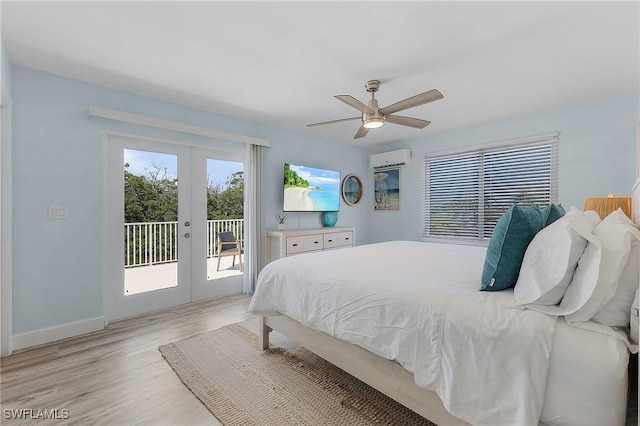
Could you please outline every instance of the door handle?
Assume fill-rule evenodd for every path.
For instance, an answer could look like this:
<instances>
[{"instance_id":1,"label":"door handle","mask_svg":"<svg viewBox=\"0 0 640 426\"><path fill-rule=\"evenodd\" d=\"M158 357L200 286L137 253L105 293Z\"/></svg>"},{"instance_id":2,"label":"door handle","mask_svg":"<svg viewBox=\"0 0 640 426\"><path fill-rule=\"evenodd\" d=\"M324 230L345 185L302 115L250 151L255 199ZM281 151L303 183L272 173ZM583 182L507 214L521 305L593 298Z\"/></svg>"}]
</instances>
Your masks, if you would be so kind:
<instances>
[{"instance_id":1,"label":"door handle","mask_svg":"<svg viewBox=\"0 0 640 426\"><path fill-rule=\"evenodd\" d=\"M191 234L189 233L185 233L184 236L186 238L190 238Z\"/></svg>"}]
</instances>

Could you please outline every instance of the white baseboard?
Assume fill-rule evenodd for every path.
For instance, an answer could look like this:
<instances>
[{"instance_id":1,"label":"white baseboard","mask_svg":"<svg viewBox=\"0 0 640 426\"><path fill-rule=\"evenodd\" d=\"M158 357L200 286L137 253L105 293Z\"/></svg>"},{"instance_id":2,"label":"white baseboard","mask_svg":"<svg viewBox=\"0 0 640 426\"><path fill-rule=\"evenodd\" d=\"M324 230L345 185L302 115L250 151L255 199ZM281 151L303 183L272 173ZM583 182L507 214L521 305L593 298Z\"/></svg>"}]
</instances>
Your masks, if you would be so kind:
<instances>
[{"instance_id":1,"label":"white baseboard","mask_svg":"<svg viewBox=\"0 0 640 426\"><path fill-rule=\"evenodd\" d=\"M69 323L40 329L18 334L12 335L13 350L17 350L47 343L76 336L87 333L105 329L104 317L93 318Z\"/></svg>"}]
</instances>

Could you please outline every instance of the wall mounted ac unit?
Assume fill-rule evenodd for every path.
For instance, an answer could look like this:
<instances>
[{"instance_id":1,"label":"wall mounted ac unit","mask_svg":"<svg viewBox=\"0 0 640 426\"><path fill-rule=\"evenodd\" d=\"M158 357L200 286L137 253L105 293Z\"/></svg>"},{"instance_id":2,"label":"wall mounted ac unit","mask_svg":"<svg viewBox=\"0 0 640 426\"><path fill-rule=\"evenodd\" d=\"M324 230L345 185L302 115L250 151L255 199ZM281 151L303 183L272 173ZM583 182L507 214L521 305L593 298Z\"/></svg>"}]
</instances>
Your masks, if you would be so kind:
<instances>
[{"instance_id":1,"label":"wall mounted ac unit","mask_svg":"<svg viewBox=\"0 0 640 426\"><path fill-rule=\"evenodd\" d=\"M378 169L390 167L395 167L410 164L412 159L412 151L409 149L401 149L399 150L376 154L371 155L370 159L371 163L371 167L374 169Z\"/></svg>"}]
</instances>

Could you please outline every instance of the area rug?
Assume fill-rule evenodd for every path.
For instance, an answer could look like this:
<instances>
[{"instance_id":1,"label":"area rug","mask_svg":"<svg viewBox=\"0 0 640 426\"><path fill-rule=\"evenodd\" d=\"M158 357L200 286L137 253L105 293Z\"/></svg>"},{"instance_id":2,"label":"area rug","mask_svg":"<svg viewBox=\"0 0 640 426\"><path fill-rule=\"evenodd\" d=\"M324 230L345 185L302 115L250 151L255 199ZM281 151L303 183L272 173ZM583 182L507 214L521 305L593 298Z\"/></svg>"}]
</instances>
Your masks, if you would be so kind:
<instances>
[{"instance_id":1,"label":"area rug","mask_svg":"<svg viewBox=\"0 0 640 426\"><path fill-rule=\"evenodd\" d=\"M258 350L258 337L242 325L234 324L178 342L160 346L159 350L185 385L212 413L224 426L243 425L415 425L435 425L422 417L281 335L272 332L270 349L265 351Z\"/></svg>"}]
</instances>

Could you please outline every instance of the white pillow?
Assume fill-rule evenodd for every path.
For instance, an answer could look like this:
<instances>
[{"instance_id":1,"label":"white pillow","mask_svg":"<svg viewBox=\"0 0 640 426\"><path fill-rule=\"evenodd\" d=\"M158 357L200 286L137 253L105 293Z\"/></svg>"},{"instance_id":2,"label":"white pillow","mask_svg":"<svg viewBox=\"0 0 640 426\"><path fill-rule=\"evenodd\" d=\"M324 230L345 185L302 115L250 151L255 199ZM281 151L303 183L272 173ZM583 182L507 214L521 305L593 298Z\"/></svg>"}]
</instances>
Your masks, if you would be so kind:
<instances>
[{"instance_id":1,"label":"white pillow","mask_svg":"<svg viewBox=\"0 0 640 426\"><path fill-rule=\"evenodd\" d=\"M636 345L639 344L640 337L639 336L639 330L640 326L639 322L640 320L639 315L639 296L640 290L637 290L635 296L632 307L630 318L630 338Z\"/></svg>"},{"instance_id":2,"label":"white pillow","mask_svg":"<svg viewBox=\"0 0 640 426\"><path fill-rule=\"evenodd\" d=\"M621 274L615 295L593 318L593 320L605 325L621 327L627 327L629 323L629 315L633 302L635 296L637 292L640 280L640 243L634 241L631 246L626 264Z\"/></svg>"},{"instance_id":3,"label":"white pillow","mask_svg":"<svg viewBox=\"0 0 640 426\"><path fill-rule=\"evenodd\" d=\"M588 240L587 245L582 255L579 260L572 279L559 305L549 305L527 304L526 308L551 315L562 316L572 314L581 308L589 299L597 286L602 252L601 244L598 238L592 234L582 235Z\"/></svg>"},{"instance_id":4,"label":"white pillow","mask_svg":"<svg viewBox=\"0 0 640 426\"><path fill-rule=\"evenodd\" d=\"M527 248L514 290L514 302L518 305L525 305L531 303L542 305L554 305L560 302L573 277L579 259L583 253L587 244L587 238L599 220L595 212L586 213L572 207L567 214L541 230L534 238Z\"/></svg>"},{"instance_id":5,"label":"white pillow","mask_svg":"<svg viewBox=\"0 0 640 426\"><path fill-rule=\"evenodd\" d=\"M600 224L595 227L593 233L601 243L601 259L599 263L597 285L586 303L573 313L567 316L567 322L589 321L613 298L618 288L621 274L627 262L632 242L640 239L640 231L620 209L609 214ZM576 272L577 276L581 266L580 262ZM586 254L589 248L589 243L584 253ZM569 287L573 287L573 282Z\"/></svg>"}]
</instances>

